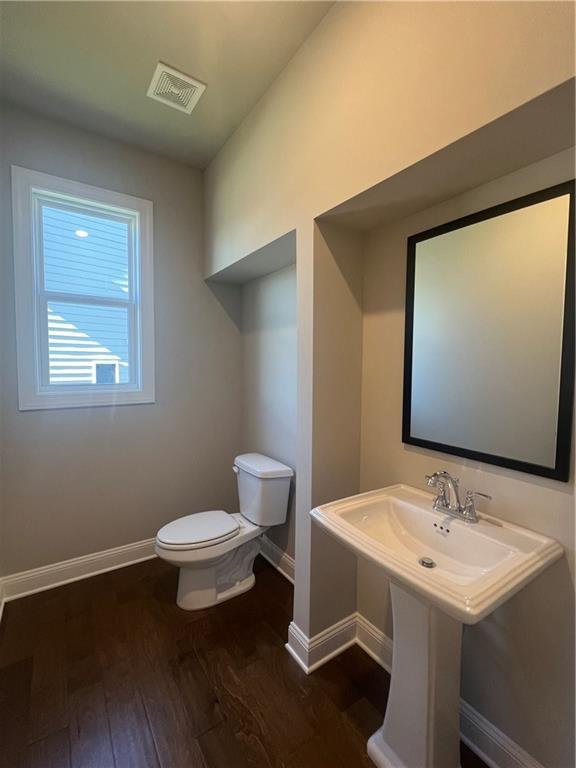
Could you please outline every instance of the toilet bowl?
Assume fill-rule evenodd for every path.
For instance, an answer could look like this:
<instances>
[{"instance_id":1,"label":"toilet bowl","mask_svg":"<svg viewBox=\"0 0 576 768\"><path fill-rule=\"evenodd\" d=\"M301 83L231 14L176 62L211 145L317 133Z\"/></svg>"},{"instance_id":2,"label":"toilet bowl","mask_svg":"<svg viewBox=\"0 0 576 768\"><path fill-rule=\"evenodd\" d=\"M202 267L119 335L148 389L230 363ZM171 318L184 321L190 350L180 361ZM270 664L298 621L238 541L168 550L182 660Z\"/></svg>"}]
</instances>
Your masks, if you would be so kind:
<instances>
[{"instance_id":1,"label":"toilet bowl","mask_svg":"<svg viewBox=\"0 0 576 768\"><path fill-rule=\"evenodd\" d=\"M260 537L270 526L282 524L286 519L291 478L294 470L285 465L261 454L251 453L237 456L233 468L237 478L240 507L240 513L231 514L219 509L187 515L169 523L159 530L155 543L156 555L180 568L177 598L177 604L186 611L212 606L245 592L254 585L253 562L260 549Z\"/></svg>"}]
</instances>

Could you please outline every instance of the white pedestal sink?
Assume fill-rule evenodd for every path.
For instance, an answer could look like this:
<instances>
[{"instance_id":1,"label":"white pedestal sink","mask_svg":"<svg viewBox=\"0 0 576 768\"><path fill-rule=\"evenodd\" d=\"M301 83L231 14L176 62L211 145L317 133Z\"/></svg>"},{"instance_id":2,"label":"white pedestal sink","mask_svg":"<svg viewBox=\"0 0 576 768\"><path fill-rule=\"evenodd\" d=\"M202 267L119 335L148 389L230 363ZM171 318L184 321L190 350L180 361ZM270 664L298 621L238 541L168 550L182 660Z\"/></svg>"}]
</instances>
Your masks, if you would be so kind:
<instances>
[{"instance_id":1,"label":"white pedestal sink","mask_svg":"<svg viewBox=\"0 0 576 768\"><path fill-rule=\"evenodd\" d=\"M459 709L462 623L476 624L563 554L562 546L552 539L488 516L473 524L446 516L432 509L433 495L404 485L396 485L330 503L312 510L311 515L320 526L358 553L380 565L390 578L394 628L392 681L384 723L368 741L368 754L379 768L459 768Z\"/></svg>"}]
</instances>

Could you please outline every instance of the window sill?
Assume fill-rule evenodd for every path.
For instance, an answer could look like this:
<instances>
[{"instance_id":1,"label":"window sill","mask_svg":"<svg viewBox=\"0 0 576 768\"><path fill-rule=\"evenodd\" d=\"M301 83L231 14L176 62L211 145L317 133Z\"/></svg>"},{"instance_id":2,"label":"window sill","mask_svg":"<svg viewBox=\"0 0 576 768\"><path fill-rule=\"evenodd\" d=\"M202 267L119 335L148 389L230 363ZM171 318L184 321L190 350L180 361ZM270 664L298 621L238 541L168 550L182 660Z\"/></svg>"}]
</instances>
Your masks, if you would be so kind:
<instances>
[{"instance_id":1,"label":"window sill","mask_svg":"<svg viewBox=\"0 0 576 768\"><path fill-rule=\"evenodd\" d=\"M19 400L19 411L102 407L110 407L141 404L155 404L155 393L139 391L125 392L103 392L90 394L84 393L45 393L37 394L29 398Z\"/></svg>"}]
</instances>

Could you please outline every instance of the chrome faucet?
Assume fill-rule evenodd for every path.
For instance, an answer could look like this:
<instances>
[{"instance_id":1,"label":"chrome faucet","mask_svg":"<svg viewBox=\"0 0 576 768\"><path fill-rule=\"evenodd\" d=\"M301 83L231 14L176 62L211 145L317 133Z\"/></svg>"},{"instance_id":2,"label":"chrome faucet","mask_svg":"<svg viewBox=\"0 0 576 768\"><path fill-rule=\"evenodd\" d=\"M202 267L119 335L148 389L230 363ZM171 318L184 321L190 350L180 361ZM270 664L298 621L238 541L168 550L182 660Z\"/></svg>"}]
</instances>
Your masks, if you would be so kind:
<instances>
[{"instance_id":1,"label":"chrome faucet","mask_svg":"<svg viewBox=\"0 0 576 768\"><path fill-rule=\"evenodd\" d=\"M475 523L479 520L475 504L475 498L478 496L491 500L492 497L486 494L469 490L467 491L464 505L461 504L459 492L459 479L452 477L447 471L443 470L426 476L427 484L430 487L436 488L438 492L433 504L433 508L437 511L444 512L449 515L463 520L467 522Z\"/></svg>"},{"instance_id":2,"label":"chrome faucet","mask_svg":"<svg viewBox=\"0 0 576 768\"><path fill-rule=\"evenodd\" d=\"M434 502L434 508L438 511L443 511L455 513L460 513L462 510L459 495L458 479L453 477L446 471L442 470L426 476L427 486L438 489L438 494Z\"/></svg>"}]
</instances>

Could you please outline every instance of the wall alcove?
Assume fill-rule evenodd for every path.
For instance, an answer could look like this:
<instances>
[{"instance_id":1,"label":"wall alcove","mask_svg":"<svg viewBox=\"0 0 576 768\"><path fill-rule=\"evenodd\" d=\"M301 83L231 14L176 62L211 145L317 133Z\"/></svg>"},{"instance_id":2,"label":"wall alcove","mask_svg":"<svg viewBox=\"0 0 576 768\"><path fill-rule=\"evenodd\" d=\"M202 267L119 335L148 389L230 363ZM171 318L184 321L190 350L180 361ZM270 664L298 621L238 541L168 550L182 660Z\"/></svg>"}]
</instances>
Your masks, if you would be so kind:
<instances>
[{"instance_id":1,"label":"wall alcove","mask_svg":"<svg viewBox=\"0 0 576 768\"><path fill-rule=\"evenodd\" d=\"M300 372L299 430L308 430L308 442L300 441L296 544L296 584L294 624L312 638L357 611L385 636L392 637L392 624L385 580L366 562L358 561L309 522L309 508L333 499L399 482L424 488L424 474L444 467L461 478L463 486L491 493L496 499L489 512L555 537L564 545L568 556L496 614L465 634L463 696L465 701L545 764L565 764L568 755L573 760L571 733L559 723L546 722L546 743L555 747L544 749L526 726L527 713L518 712L513 702L534 696L571 722L574 704L571 693L559 681L573 667L574 471L568 484L401 444L406 241L409 235L505 201L574 178L574 83L572 79L315 218L313 229L299 234L297 260L308 305L299 307ZM498 675L502 664L509 664L507 691L498 700L486 690L483 680ZM549 653L546 668L528 682L524 670L538 668L543 648L550 646L550 635L537 627L555 627L554 653ZM339 610L323 596L339 593ZM472 740L472 724L464 718L463 725ZM556 594L555 600L545 600L543 594ZM529 633L536 642L522 643Z\"/></svg>"}]
</instances>

